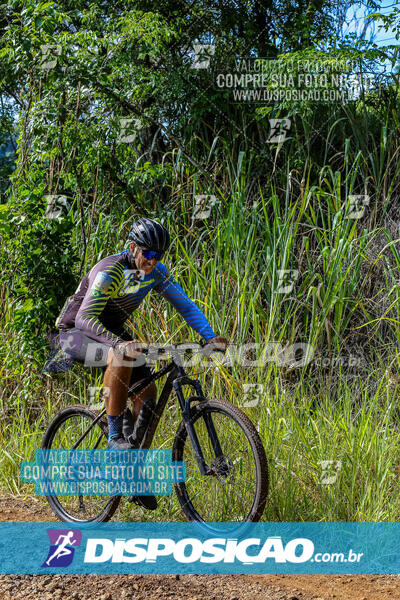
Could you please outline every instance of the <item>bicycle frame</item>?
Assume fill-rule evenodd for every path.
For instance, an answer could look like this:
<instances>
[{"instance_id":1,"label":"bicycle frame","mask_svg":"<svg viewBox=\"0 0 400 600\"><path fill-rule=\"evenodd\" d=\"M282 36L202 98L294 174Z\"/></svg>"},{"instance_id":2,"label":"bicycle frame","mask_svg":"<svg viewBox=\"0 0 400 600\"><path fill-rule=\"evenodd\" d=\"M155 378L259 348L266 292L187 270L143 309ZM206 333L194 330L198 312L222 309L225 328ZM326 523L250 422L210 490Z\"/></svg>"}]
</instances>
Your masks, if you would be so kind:
<instances>
[{"instance_id":1,"label":"bicycle frame","mask_svg":"<svg viewBox=\"0 0 400 600\"><path fill-rule=\"evenodd\" d=\"M188 377L182 365L176 363L173 355L172 360L164 367L139 382L134 384L129 388L128 397L138 393L144 389L151 383L169 373L157 403L152 417L140 446L140 448L150 448L154 435L172 390L173 388L177 396L184 421L193 448L201 475L211 475L212 471L206 463L204 457L196 432L193 426L190 422L190 404L195 401L203 402L207 401L203 393L201 385L199 381ZM218 457L222 455L222 450L210 415L206 415L204 418L209 436L211 440L215 456ZM79 439L73 447L76 448L96 423L106 414L106 409L103 410ZM196 394L185 398L182 389L182 385L188 385L194 388ZM176 349L177 345L173 345L172 348ZM145 348L145 354L149 353Z\"/></svg>"}]
</instances>

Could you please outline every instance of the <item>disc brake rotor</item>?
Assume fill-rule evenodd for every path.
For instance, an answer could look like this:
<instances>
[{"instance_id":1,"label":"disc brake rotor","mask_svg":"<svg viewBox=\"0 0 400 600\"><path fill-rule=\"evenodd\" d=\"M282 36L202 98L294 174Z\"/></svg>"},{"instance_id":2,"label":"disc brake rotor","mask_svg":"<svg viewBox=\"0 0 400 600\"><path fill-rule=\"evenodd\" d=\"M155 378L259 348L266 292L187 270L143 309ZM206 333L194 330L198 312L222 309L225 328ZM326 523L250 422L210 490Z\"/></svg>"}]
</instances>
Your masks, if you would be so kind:
<instances>
[{"instance_id":1,"label":"disc brake rotor","mask_svg":"<svg viewBox=\"0 0 400 600\"><path fill-rule=\"evenodd\" d=\"M230 482L234 479L235 472L235 468L233 463L229 456L222 455L214 459L210 465L210 469L212 473L221 483L225 485Z\"/></svg>"}]
</instances>

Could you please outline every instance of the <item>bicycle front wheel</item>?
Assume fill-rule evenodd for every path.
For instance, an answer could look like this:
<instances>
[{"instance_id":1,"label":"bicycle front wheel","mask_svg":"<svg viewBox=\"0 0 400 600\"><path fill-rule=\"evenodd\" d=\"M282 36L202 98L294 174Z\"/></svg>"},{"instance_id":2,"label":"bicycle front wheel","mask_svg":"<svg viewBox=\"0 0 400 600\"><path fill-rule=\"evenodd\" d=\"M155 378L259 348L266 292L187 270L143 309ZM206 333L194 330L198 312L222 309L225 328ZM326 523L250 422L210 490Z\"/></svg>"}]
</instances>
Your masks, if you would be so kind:
<instances>
[{"instance_id":1,"label":"bicycle front wheel","mask_svg":"<svg viewBox=\"0 0 400 600\"><path fill-rule=\"evenodd\" d=\"M175 484L175 490L182 508L188 520L208 522L243 522L260 520L265 507L268 491L268 469L265 451L257 431L247 416L234 405L216 400L198 403L191 410L190 422L193 426L209 471L209 475L201 475L184 422L180 424L174 441L173 461L186 461L186 482ZM210 420L217 435L218 443L210 438Z\"/></svg>"},{"instance_id":2,"label":"bicycle front wheel","mask_svg":"<svg viewBox=\"0 0 400 600\"><path fill-rule=\"evenodd\" d=\"M106 423L101 419L89 429L99 414L83 405L77 405L65 408L56 415L51 422L44 436L41 448L46 449L71 449L75 447L79 450L105 449L107 444L107 435L108 431ZM73 522L101 522L108 521L116 510L120 501L120 496L81 496L64 496L48 495L46 497L52 509L62 521Z\"/></svg>"}]
</instances>

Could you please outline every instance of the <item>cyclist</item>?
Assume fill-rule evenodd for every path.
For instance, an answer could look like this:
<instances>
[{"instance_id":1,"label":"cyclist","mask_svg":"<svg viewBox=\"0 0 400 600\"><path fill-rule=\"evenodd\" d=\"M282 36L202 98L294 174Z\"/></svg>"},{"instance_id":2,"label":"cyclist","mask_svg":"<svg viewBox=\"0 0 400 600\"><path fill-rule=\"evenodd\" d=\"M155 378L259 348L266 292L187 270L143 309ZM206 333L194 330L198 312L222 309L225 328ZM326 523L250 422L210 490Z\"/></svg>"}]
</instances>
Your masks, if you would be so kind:
<instances>
[{"instance_id":1,"label":"cyclist","mask_svg":"<svg viewBox=\"0 0 400 600\"><path fill-rule=\"evenodd\" d=\"M60 329L58 344L70 358L71 363L75 361L83 363L87 366L102 366L104 372L103 387L109 430L108 449L127 449L139 446L156 402L156 387L154 383L150 384L139 394L133 396L135 422L127 406L128 387L151 374L151 370L144 363L140 342L132 339L123 327L125 322L138 307L149 291L154 289L166 298L180 313L189 325L208 342L212 342L215 348L226 349L227 342L224 337L216 336L204 314L169 273L164 264L160 262L170 243L169 233L163 225L153 219L141 218L131 226L129 248L120 253L106 257L96 264L83 278L73 296L68 298L55 324ZM148 508L157 507L154 497L140 496L128 498ZM46 370L56 370L50 365Z\"/></svg>"}]
</instances>

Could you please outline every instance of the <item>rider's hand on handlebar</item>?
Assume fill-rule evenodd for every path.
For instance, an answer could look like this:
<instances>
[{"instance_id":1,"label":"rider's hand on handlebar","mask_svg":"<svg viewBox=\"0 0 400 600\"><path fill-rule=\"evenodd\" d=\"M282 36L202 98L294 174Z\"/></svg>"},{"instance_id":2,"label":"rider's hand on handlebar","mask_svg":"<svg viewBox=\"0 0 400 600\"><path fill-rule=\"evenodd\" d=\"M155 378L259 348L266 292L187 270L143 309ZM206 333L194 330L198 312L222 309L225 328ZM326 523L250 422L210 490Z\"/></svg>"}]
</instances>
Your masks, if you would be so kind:
<instances>
[{"instance_id":1,"label":"rider's hand on handlebar","mask_svg":"<svg viewBox=\"0 0 400 600\"><path fill-rule=\"evenodd\" d=\"M141 342L138 340L134 340L130 341L125 341L117 343L115 347L116 351L120 353L125 357L132 358L143 352L143 348Z\"/></svg>"},{"instance_id":2,"label":"rider's hand on handlebar","mask_svg":"<svg viewBox=\"0 0 400 600\"><path fill-rule=\"evenodd\" d=\"M215 337L207 340L204 346L210 354L215 351L225 352L227 348L228 344L227 339L221 336L215 336ZM209 347L212 350L208 350Z\"/></svg>"}]
</instances>

